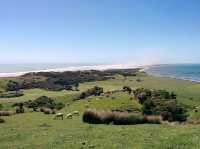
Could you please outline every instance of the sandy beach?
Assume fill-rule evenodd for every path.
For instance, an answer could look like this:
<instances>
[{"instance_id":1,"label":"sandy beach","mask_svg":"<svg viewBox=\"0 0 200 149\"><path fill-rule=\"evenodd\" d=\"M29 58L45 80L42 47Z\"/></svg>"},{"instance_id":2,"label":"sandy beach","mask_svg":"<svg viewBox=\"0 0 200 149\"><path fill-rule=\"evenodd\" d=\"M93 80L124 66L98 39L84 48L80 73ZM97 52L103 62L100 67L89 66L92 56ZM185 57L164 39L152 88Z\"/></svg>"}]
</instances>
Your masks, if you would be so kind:
<instances>
[{"instance_id":1,"label":"sandy beach","mask_svg":"<svg viewBox=\"0 0 200 149\"><path fill-rule=\"evenodd\" d=\"M61 68L49 69L38 70L30 71L15 72L11 73L0 73L0 77L15 77L23 75L27 73L40 72L57 72L72 71L76 71L93 70L100 70L100 71L112 69L124 69L137 68L142 66L131 64L112 64L110 65L98 65L90 66L92 65L88 66L77 66Z\"/></svg>"}]
</instances>

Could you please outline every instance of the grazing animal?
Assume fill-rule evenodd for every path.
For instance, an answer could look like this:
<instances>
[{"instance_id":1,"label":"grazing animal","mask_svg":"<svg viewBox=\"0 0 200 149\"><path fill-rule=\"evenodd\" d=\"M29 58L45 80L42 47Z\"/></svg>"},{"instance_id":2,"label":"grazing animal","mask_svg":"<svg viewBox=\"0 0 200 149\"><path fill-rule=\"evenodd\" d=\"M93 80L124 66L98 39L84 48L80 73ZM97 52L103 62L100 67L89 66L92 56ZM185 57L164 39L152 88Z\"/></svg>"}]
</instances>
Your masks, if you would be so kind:
<instances>
[{"instance_id":1,"label":"grazing animal","mask_svg":"<svg viewBox=\"0 0 200 149\"><path fill-rule=\"evenodd\" d=\"M60 119L60 117L63 121L64 117L64 113L57 113L54 118L55 119Z\"/></svg>"},{"instance_id":2,"label":"grazing animal","mask_svg":"<svg viewBox=\"0 0 200 149\"><path fill-rule=\"evenodd\" d=\"M68 113L66 116L66 118L71 119L73 118L73 114L72 113Z\"/></svg>"},{"instance_id":3,"label":"grazing animal","mask_svg":"<svg viewBox=\"0 0 200 149\"><path fill-rule=\"evenodd\" d=\"M79 116L79 114L80 116L79 111L75 111L71 113L75 116Z\"/></svg>"}]
</instances>

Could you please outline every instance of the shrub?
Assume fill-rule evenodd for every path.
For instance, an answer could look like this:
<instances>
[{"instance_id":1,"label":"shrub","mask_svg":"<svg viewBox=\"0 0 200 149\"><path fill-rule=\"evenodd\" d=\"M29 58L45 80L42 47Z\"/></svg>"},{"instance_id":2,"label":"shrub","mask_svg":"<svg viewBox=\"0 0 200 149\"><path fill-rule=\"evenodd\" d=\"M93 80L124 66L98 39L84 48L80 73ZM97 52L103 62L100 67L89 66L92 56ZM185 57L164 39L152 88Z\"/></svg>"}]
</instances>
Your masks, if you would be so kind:
<instances>
[{"instance_id":1,"label":"shrub","mask_svg":"<svg viewBox=\"0 0 200 149\"><path fill-rule=\"evenodd\" d=\"M21 108L17 107L16 109L16 113L20 114L18 113L24 113L25 109L24 111L24 108Z\"/></svg>"},{"instance_id":2,"label":"shrub","mask_svg":"<svg viewBox=\"0 0 200 149\"><path fill-rule=\"evenodd\" d=\"M185 109L177 104L176 101L166 100L154 98L153 98L145 101L143 105L143 113L149 115L161 115L163 119L163 120L174 121L179 121L181 122L186 121L187 117L187 113L186 109Z\"/></svg>"},{"instance_id":3,"label":"shrub","mask_svg":"<svg viewBox=\"0 0 200 149\"><path fill-rule=\"evenodd\" d=\"M0 118L0 123L5 123L5 120Z\"/></svg>"},{"instance_id":4,"label":"shrub","mask_svg":"<svg viewBox=\"0 0 200 149\"><path fill-rule=\"evenodd\" d=\"M138 78L138 79L135 80L138 82L142 82L142 80Z\"/></svg>"},{"instance_id":5,"label":"shrub","mask_svg":"<svg viewBox=\"0 0 200 149\"><path fill-rule=\"evenodd\" d=\"M82 92L79 98L82 99L84 99L90 95L85 92Z\"/></svg>"},{"instance_id":6,"label":"shrub","mask_svg":"<svg viewBox=\"0 0 200 149\"><path fill-rule=\"evenodd\" d=\"M143 93L140 93L137 97L139 101L139 103L143 104L147 99L148 98L146 92L141 92Z\"/></svg>"},{"instance_id":7,"label":"shrub","mask_svg":"<svg viewBox=\"0 0 200 149\"><path fill-rule=\"evenodd\" d=\"M133 92L135 96L139 101L143 103L146 99L152 97L152 91L148 89L140 88L136 88L138 89L133 90Z\"/></svg>"},{"instance_id":8,"label":"shrub","mask_svg":"<svg viewBox=\"0 0 200 149\"><path fill-rule=\"evenodd\" d=\"M12 105L14 106L12 107L18 107L16 109L16 113L20 114L18 113L24 113L25 111L24 107L23 109L24 104L22 103L16 103Z\"/></svg>"},{"instance_id":9,"label":"shrub","mask_svg":"<svg viewBox=\"0 0 200 149\"><path fill-rule=\"evenodd\" d=\"M131 87L127 86L124 86L123 89L124 92L128 92L130 95L132 91Z\"/></svg>"},{"instance_id":10,"label":"shrub","mask_svg":"<svg viewBox=\"0 0 200 149\"><path fill-rule=\"evenodd\" d=\"M65 107L65 104L64 104L60 102L58 103L56 103L55 108L56 110L60 110Z\"/></svg>"},{"instance_id":11,"label":"shrub","mask_svg":"<svg viewBox=\"0 0 200 149\"><path fill-rule=\"evenodd\" d=\"M9 92L4 92L0 93L0 98L6 98L19 97L24 95L25 94L21 91L7 91Z\"/></svg>"},{"instance_id":12,"label":"shrub","mask_svg":"<svg viewBox=\"0 0 200 149\"><path fill-rule=\"evenodd\" d=\"M85 99L85 98L93 95L96 96L100 96L103 92L103 88L96 86L93 88L89 89L86 91L81 93L81 96L80 94L79 99Z\"/></svg>"},{"instance_id":13,"label":"shrub","mask_svg":"<svg viewBox=\"0 0 200 149\"><path fill-rule=\"evenodd\" d=\"M95 87L90 89L87 91L89 95L91 95L100 96L103 92L103 88L101 87L95 86Z\"/></svg>"},{"instance_id":14,"label":"shrub","mask_svg":"<svg viewBox=\"0 0 200 149\"><path fill-rule=\"evenodd\" d=\"M53 99L46 96L42 96L33 101L29 101L24 103L28 108L33 108L33 110L39 108L46 107L44 108L55 109L59 110L61 109L65 106L64 104L60 102L61 103L56 103Z\"/></svg>"},{"instance_id":15,"label":"shrub","mask_svg":"<svg viewBox=\"0 0 200 149\"><path fill-rule=\"evenodd\" d=\"M147 95L146 96L146 98L157 97L155 98L168 99L176 99L176 94L173 92L171 92L171 93L165 90L152 90L141 88L137 88L137 89L133 91L136 98L141 97L138 95L143 94Z\"/></svg>"},{"instance_id":16,"label":"shrub","mask_svg":"<svg viewBox=\"0 0 200 149\"><path fill-rule=\"evenodd\" d=\"M7 84L6 90L9 91L16 91L20 90L21 87L19 83L14 81L10 80Z\"/></svg>"}]
</instances>

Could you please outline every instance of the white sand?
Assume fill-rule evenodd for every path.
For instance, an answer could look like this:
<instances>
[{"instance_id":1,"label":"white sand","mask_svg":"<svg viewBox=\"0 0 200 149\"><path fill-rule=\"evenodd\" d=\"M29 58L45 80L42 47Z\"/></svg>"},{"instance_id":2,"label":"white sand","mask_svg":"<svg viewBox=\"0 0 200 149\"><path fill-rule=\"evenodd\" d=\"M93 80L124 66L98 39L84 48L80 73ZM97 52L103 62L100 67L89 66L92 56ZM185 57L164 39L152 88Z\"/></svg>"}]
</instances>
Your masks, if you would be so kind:
<instances>
[{"instance_id":1,"label":"white sand","mask_svg":"<svg viewBox=\"0 0 200 149\"><path fill-rule=\"evenodd\" d=\"M140 67L139 65L127 64L115 64L111 65L102 65L88 66L72 67L61 68L51 69L40 70L34 71L26 71L22 72L8 73L0 73L0 77L15 77L23 75L27 73L36 72L56 72L73 71L77 71L81 70L79 71L88 70L102 70L117 69L121 69L136 68Z\"/></svg>"}]
</instances>

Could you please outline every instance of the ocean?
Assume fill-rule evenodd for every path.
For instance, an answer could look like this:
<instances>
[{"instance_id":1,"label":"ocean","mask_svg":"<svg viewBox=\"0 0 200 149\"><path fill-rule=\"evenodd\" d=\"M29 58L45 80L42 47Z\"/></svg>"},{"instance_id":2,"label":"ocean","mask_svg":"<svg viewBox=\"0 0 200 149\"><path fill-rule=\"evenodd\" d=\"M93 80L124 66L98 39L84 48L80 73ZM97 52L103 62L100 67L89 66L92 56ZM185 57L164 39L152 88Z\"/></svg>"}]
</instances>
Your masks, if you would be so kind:
<instances>
[{"instance_id":1,"label":"ocean","mask_svg":"<svg viewBox=\"0 0 200 149\"><path fill-rule=\"evenodd\" d=\"M180 79L193 81L200 82L200 64L164 64L166 65L162 64L164 65L153 65L148 67L143 70L149 74L159 76L170 77Z\"/></svg>"}]
</instances>

